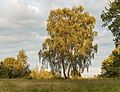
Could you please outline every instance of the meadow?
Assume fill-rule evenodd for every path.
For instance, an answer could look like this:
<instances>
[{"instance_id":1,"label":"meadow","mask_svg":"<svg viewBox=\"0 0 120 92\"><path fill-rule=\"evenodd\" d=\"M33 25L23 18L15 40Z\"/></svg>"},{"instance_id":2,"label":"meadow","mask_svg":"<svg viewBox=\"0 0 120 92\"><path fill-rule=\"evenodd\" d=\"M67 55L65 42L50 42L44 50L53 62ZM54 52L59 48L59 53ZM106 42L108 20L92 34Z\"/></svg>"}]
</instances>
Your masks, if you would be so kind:
<instances>
[{"instance_id":1,"label":"meadow","mask_svg":"<svg viewBox=\"0 0 120 92\"><path fill-rule=\"evenodd\" d=\"M48 80L36 80L20 79L0 79L0 92L120 92L120 80L118 79L89 79L73 80L56 79Z\"/></svg>"}]
</instances>

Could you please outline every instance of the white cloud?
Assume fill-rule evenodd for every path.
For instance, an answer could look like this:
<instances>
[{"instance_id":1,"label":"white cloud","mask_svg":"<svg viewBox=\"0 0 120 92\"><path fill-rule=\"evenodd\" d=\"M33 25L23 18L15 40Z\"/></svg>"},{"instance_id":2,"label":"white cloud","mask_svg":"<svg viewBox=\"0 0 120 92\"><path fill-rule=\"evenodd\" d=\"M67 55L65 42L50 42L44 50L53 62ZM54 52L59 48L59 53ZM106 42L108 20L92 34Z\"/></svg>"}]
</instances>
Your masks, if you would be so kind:
<instances>
[{"instance_id":1,"label":"white cloud","mask_svg":"<svg viewBox=\"0 0 120 92\"><path fill-rule=\"evenodd\" d=\"M41 20L39 19L40 17L40 13L38 13L37 7L29 7L29 5L26 5L18 0L4 0L3 4L2 2L0 9L1 7L0 11L1 13L0 18L2 18L2 20L0 21L4 22L0 24L0 28L4 27L5 28L7 29L8 27L8 29L13 28L24 28L33 27L31 26L36 27L40 27L41 23Z\"/></svg>"},{"instance_id":2,"label":"white cloud","mask_svg":"<svg viewBox=\"0 0 120 92\"><path fill-rule=\"evenodd\" d=\"M28 7L33 10L37 13L39 14L40 10L38 7L34 6L33 6L29 4Z\"/></svg>"}]
</instances>

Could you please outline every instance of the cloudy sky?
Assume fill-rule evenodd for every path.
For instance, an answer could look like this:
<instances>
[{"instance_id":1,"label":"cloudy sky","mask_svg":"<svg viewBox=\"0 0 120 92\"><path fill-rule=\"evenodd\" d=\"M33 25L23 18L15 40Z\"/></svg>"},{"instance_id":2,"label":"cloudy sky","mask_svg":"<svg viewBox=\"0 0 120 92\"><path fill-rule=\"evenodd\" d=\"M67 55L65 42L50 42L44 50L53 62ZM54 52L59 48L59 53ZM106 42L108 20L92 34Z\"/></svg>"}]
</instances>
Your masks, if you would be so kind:
<instances>
[{"instance_id":1,"label":"cloudy sky","mask_svg":"<svg viewBox=\"0 0 120 92\"><path fill-rule=\"evenodd\" d=\"M67 7L72 8L70 7L81 5L86 9L84 10L88 12L91 14L96 17L97 21L96 20L96 25L95 29L98 33L98 37L96 37L95 42L97 42L99 47L99 49L97 55L96 55L94 60L92 60L92 65L90 68L89 74L85 72L83 75L86 76L92 76L97 74L100 73L101 62L109 55L114 47L114 45L112 39L113 38L111 33L109 31L105 31L108 29L101 27L102 23L101 18L100 20L100 15L105 6L107 6L109 0L0 0L0 60L2 60L6 57L11 57L9 56L16 57L16 55L20 49L24 49L26 52L28 56L30 62L31 68L35 67L38 62L38 58L37 54L42 45L42 43L47 36L46 27L46 21L50 11L52 9Z\"/></svg>"}]
</instances>

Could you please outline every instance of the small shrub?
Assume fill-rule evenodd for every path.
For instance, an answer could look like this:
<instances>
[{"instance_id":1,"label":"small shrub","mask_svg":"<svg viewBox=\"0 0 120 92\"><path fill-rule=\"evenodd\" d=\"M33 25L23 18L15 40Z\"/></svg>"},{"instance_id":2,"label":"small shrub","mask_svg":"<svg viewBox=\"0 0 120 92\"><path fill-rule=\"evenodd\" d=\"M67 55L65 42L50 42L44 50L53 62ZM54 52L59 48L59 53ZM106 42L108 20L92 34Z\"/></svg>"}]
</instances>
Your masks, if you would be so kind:
<instances>
[{"instance_id":1,"label":"small shrub","mask_svg":"<svg viewBox=\"0 0 120 92\"><path fill-rule=\"evenodd\" d=\"M52 73L48 71L44 70L40 70L40 71L37 69L33 69L35 70L31 71L30 78L35 79L52 79L53 77Z\"/></svg>"}]
</instances>

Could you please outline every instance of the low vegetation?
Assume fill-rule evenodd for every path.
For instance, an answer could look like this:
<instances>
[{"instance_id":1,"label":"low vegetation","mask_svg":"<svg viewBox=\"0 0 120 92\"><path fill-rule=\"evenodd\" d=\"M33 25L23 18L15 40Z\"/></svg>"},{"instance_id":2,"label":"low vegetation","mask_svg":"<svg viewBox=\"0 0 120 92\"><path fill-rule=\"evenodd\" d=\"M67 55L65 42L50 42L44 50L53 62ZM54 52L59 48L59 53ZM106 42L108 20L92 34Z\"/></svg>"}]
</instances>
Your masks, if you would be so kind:
<instances>
[{"instance_id":1,"label":"low vegetation","mask_svg":"<svg viewBox=\"0 0 120 92\"><path fill-rule=\"evenodd\" d=\"M52 80L33 80L17 79L1 79L0 82L0 92L120 92L120 80L118 79L89 79L73 80L54 80L56 79Z\"/></svg>"},{"instance_id":2,"label":"low vegetation","mask_svg":"<svg viewBox=\"0 0 120 92\"><path fill-rule=\"evenodd\" d=\"M53 74L51 72L44 70L40 70L39 72L38 68L35 68L35 69L31 71L29 78L32 79L50 79L54 78Z\"/></svg>"}]
</instances>

